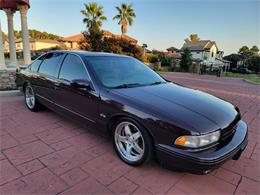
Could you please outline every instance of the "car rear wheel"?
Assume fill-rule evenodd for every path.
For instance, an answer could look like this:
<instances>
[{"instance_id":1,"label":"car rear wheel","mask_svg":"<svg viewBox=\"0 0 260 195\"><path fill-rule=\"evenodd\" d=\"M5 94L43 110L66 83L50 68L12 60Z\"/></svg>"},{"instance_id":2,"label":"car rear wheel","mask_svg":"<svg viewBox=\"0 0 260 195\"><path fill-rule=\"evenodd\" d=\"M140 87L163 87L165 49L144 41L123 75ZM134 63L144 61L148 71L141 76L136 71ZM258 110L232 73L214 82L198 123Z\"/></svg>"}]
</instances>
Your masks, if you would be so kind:
<instances>
[{"instance_id":1,"label":"car rear wheel","mask_svg":"<svg viewBox=\"0 0 260 195\"><path fill-rule=\"evenodd\" d=\"M124 118L120 120L114 125L114 147L119 157L125 162L130 165L137 166L148 162L152 159L154 151L153 150L153 145L152 140L150 136L146 130L138 123L131 119L127 118Z\"/></svg>"},{"instance_id":2,"label":"car rear wheel","mask_svg":"<svg viewBox=\"0 0 260 195\"><path fill-rule=\"evenodd\" d=\"M40 103L37 100L35 96L34 90L33 89L31 85L30 84L26 84L24 92L25 102L26 105L29 110L34 111L38 111L41 107Z\"/></svg>"}]
</instances>

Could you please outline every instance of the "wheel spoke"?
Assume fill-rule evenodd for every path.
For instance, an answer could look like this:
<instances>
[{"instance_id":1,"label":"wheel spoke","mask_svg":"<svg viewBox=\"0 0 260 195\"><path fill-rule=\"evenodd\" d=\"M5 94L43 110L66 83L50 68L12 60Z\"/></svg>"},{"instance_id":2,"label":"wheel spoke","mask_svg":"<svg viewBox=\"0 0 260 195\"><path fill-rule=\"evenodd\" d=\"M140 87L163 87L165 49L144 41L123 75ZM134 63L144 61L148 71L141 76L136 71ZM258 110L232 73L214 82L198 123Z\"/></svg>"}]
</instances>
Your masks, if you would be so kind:
<instances>
[{"instance_id":1,"label":"wheel spoke","mask_svg":"<svg viewBox=\"0 0 260 195\"><path fill-rule=\"evenodd\" d=\"M132 145L128 143L126 146L126 150L127 154L131 156L131 151L133 147Z\"/></svg>"},{"instance_id":2,"label":"wheel spoke","mask_svg":"<svg viewBox=\"0 0 260 195\"><path fill-rule=\"evenodd\" d=\"M141 135L140 131L135 132L137 133L132 134L132 136L135 141L141 137Z\"/></svg>"},{"instance_id":3,"label":"wheel spoke","mask_svg":"<svg viewBox=\"0 0 260 195\"><path fill-rule=\"evenodd\" d=\"M125 136L117 135L118 142L119 141L125 143L127 142L127 138Z\"/></svg>"},{"instance_id":4,"label":"wheel spoke","mask_svg":"<svg viewBox=\"0 0 260 195\"><path fill-rule=\"evenodd\" d=\"M130 129L129 125L126 125L124 128L124 130L127 136L128 134L128 136L132 135L132 133Z\"/></svg>"},{"instance_id":5,"label":"wheel spoke","mask_svg":"<svg viewBox=\"0 0 260 195\"><path fill-rule=\"evenodd\" d=\"M140 155L144 154L143 153L143 149L136 143L134 143L133 146L134 150Z\"/></svg>"}]
</instances>

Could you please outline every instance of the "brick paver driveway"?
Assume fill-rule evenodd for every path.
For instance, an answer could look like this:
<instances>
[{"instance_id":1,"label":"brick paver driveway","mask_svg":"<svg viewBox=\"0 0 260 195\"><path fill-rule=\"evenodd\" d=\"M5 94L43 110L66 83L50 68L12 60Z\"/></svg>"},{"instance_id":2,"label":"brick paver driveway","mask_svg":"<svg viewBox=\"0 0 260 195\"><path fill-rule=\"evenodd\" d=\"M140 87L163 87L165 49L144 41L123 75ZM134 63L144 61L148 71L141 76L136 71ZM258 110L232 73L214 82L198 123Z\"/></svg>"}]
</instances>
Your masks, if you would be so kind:
<instances>
[{"instance_id":1,"label":"brick paver driveway","mask_svg":"<svg viewBox=\"0 0 260 195\"><path fill-rule=\"evenodd\" d=\"M107 137L94 133L92 129L83 128L48 110L36 113L32 113L25 108L22 97L1 97L1 112L0 119L1 146L0 161L1 165L0 184L0 194L71 194L84 194L88 193L103 194L109 194L113 193L120 194L149 194L153 193L184 194L259 194L260 176L259 158L260 154L259 103L260 97L259 86L246 83L239 79L223 78L175 73L169 73L164 75L172 81L213 94L230 101L239 106L245 120L249 126L249 145L239 161L230 160L217 170L207 175L194 175L186 173L179 173L161 168L158 164L154 163L136 168L126 165L117 158Z\"/></svg>"}]
</instances>

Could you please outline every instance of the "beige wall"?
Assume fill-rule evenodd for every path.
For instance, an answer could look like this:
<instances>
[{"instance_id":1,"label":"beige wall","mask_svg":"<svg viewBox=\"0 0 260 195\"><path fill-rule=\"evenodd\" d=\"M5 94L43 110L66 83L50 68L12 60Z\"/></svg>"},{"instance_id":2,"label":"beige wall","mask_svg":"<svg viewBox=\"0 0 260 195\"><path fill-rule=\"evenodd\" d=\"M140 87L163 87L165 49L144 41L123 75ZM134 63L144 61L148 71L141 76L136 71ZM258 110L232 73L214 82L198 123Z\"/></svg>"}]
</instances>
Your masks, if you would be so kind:
<instances>
[{"instance_id":1,"label":"beige wall","mask_svg":"<svg viewBox=\"0 0 260 195\"><path fill-rule=\"evenodd\" d=\"M70 42L66 41L65 43L64 41L65 46L69 49L76 50L80 48L80 47L78 43L79 42L74 41L76 42Z\"/></svg>"},{"instance_id":2,"label":"beige wall","mask_svg":"<svg viewBox=\"0 0 260 195\"><path fill-rule=\"evenodd\" d=\"M35 50L39 50L43 49L52 48L60 45L57 43L51 43L39 42L35 42Z\"/></svg>"},{"instance_id":3,"label":"beige wall","mask_svg":"<svg viewBox=\"0 0 260 195\"><path fill-rule=\"evenodd\" d=\"M212 55L213 52L213 57L211 58L215 58L216 57L217 49L216 45L213 45L210 50L211 55ZM210 57L211 57L211 56L210 56Z\"/></svg>"},{"instance_id":4,"label":"beige wall","mask_svg":"<svg viewBox=\"0 0 260 195\"><path fill-rule=\"evenodd\" d=\"M6 41L5 40L3 48L5 53L9 52L9 43Z\"/></svg>"},{"instance_id":5,"label":"beige wall","mask_svg":"<svg viewBox=\"0 0 260 195\"><path fill-rule=\"evenodd\" d=\"M57 43L53 43L41 42L35 41L37 42L30 42L30 50L32 51L44 49L52 48L60 45ZM23 46L22 42L17 42L16 45L16 51L21 51L23 50Z\"/></svg>"},{"instance_id":6,"label":"beige wall","mask_svg":"<svg viewBox=\"0 0 260 195\"><path fill-rule=\"evenodd\" d=\"M71 48L71 43L69 42L64 42L64 43L67 48Z\"/></svg>"}]
</instances>

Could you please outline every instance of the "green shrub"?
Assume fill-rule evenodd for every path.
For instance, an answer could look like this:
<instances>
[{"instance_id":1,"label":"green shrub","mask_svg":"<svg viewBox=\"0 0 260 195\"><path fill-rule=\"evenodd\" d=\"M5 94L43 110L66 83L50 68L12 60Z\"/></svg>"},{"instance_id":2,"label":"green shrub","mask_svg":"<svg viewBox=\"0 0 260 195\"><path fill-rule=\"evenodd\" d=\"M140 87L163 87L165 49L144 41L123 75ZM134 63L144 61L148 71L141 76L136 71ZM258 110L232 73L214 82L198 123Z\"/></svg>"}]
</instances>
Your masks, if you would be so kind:
<instances>
[{"instance_id":1,"label":"green shrub","mask_svg":"<svg viewBox=\"0 0 260 195\"><path fill-rule=\"evenodd\" d=\"M154 54L148 54L147 57L148 62L153 63L157 63L159 60L158 55Z\"/></svg>"},{"instance_id":2,"label":"green shrub","mask_svg":"<svg viewBox=\"0 0 260 195\"><path fill-rule=\"evenodd\" d=\"M160 69L159 67L157 71L164 72L168 72L172 71L172 68L168 66L161 66Z\"/></svg>"},{"instance_id":3,"label":"green shrub","mask_svg":"<svg viewBox=\"0 0 260 195\"><path fill-rule=\"evenodd\" d=\"M141 60L142 60L142 50L134 45L127 41L122 39L110 38L102 38L102 32L100 31L94 31L92 32L84 32L83 34L85 38L80 44L81 49L91 51L106 52L120 54L131 56L132 56Z\"/></svg>"}]
</instances>

